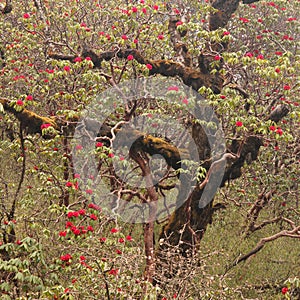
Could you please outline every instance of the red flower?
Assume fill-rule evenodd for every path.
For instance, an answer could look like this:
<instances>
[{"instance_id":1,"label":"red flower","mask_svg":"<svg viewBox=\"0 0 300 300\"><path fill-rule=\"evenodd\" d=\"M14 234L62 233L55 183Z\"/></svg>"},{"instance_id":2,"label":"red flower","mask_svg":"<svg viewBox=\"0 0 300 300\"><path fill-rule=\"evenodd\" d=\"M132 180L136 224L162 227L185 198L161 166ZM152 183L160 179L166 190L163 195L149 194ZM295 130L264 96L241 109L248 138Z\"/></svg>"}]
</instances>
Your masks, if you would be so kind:
<instances>
[{"instance_id":1,"label":"red flower","mask_svg":"<svg viewBox=\"0 0 300 300\"><path fill-rule=\"evenodd\" d=\"M127 58L128 61L130 61L134 59L133 55L128 55Z\"/></svg>"},{"instance_id":2,"label":"red flower","mask_svg":"<svg viewBox=\"0 0 300 300\"><path fill-rule=\"evenodd\" d=\"M74 62L81 62L82 60L82 58L80 57L76 57L74 60Z\"/></svg>"},{"instance_id":3,"label":"red flower","mask_svg":"<svg viewBox=\"0 0 300 300\"><path fill-rule=\"evenodd\" d=\"M80 255L80 260L82 261L86 260L86 257L82 255L81 257Z\"/></svg>"},{"instance_id":4,"label":"red flower","mask_svg":"<svg viewBox=\"0 0 300 300\"><path fill-rule=\"evenodd\" d=\"M176 86L170 86L169 88L168 86L168 91L179 91L179 88Z\"/></svg>"},{"instance_id":5,"label":"red flower","mask_svg":"<svg viewBox=\"0 0 300 300\"><path fill-rule=\"evenodd\" d=\"M152 70L152 68L153 68L151 64L146 64L147 69Z\"/></svg>"},{"instance_id":6,"label":"red flower","mask_svg":"<svg viewBox=\"0 0 300 300\"><path fill-rule=\"evenodd\" d=\"M158 37L158 39L163 40L164 38L163 34L159 34Z\"/></svg>"},{"instance_id":7,"label":"red flower","mask_svg":"<svg viewBox=\"0 0 300 300\"><path fill-rule=\"evenodd\" d=\"M222 58L221 57L220 55L216 55L215 57L214 55L214 60L218 61Z\"/></svg>"},{"instance_id":8,"label":"red flower","mask_svg":"<svg viewBox=\"0 0 300 300\"><path fill-rule=\"evenodd\" d=\"M86 57L85 60L90 61L91 61L91 57Z\"/></svg>"},{"instance_id":9,"label":"red flower","mask_svg":"<svg viewBox=\"0 0 300 300\"><path fill-rule=\"evenodd\" d=\"M64 255L63 255L59 258L63 261L70 261L68 260L72 259L72 256L70 254L66 254Z\"/></svg>"},{"instance_id":10,"label":"red flower","mask_svg":"<svg viewBox=\"0 0 300 300\"><path fill-rule=\"evenodd\" d=\"M185 97L182 101L183 104L188 104L188 99L186 98Z\"/></svg>"},{"instance_id":11,"label":"red flower","mask_svg":"<svg viewBox=\"0 0 300 300\"><path fill-rule=\"evenodd\" d=\"M67 73L68 72L71 70L70 67L71 66L64 66L63 70L64 69Z\"/></svg>"},{"instance_id":12,"label":"red flower","mask_svg":"<svg viewBox=\"0 0 300 300\"><path fill-rule=\"evenodd\" d=\"M123 238L119 238L118 242L119 240L119 243L124 243L125 240Z\"/></svg>"},{"instance_id":13,"label":"red flower","mask_svg":"<svg viewBox=\"0 0 300 300\"><path fill-rule=\"evenodd\" d=\"M253 57L253 53L249 52L248 52L244 55L247 57L253 58L251 57Z\"/></svg>"},{"instance_id":14,"label":"red flower","mask_svg":"<svg viewBox=\"0 0 300 300\"><path fill-rule=\"evenodd\" d=\"M30 15L28 13L24 13L23 16L24 19L26 19L30 18Z\"/></svg>"},{"instance_id":15,"label":"red flower","mask_svg":"<svg viewBox=\"0 0 300 300\"><path fill-rule=\"evenodd\" d=\"M122 255L122 251L118 249L117 248L116 253L120 255L121 253Z\"/></svg>"},{"instance_id":16,"label":"red flower","mask_svg":"<svg viewBox=\"0 0 300 300\"><path fill-rule=\"evenodd\" d=\"M221 100L222 99L226 99L226 96L224 95L220 95Z\"/></svg>"},{"instance_id":17,"label":"red flower","mask_svg":"<svg viewBox=\"0 0 300 300\"><path fill-rule=\"evenodd\" d=\"M78 212L79 215L85 215L85 210L84 209L80 209Z\"/></svg>"},{"instance_id":18,"label":"red flower","mask_svg":"<svg viewBox=\"0 0 300 300\"><path fill-rule=\"evenodd\" d=\"M19 100L16 101L16 104L19 106L23 106L24 104L24 102L23 101L19 99Z\"/></svg>"},{"instance_id":19,"label":"red flower","mask_svg":"<svg viewBox=\"0 0 300 300\"><path fill-rule=\"evenodd\" d=\"M87 194L91 194L89 195L93 194L93 190L92 189L88 189L85 191Z\"/></svg>"},{"instance_id":20,"label":"red flower","mask_svg":"<svg viewBox=\"0 0 300 300\"><path fill-rule=\"evenodd\" d=\"M278 73L280 73L280 69L279 68L275 68L275 72Z\"/></svg>"},{"instance_id":21,"label":"red flower","mask_svg":"<svg viewBox=\"0 0 300 300\"><path fill-rule=\"evenodd\" d=\"M108 156L109 158L113 158L114 156L114 154L113 153L109 153Z\"/></svg>"},{"instance_id":22,"label":"red flower","mask_svg":"<svg viewBox=\"0 0 300 300\"><path fill-rule=\"evenodd\" d=\"M276 129L276 127L272 125L269 127L270 131L275 131Z\"/></svg>"},{"instance_id":23,"label":"red flower","mask_svg":"<svg viewBox=\"0 0 300 300\"><path fill-rule=\"evenodd\" d=\"M224 37L225 36L230 35L230 32L228 31L224 31L226 32L223 32Z\"/></svg>"},{"instance_id":24,"label":"red flower","mask_svg":"<svg viewBox=\"0 0 300 300\"><path fill-rule=\"evenodd\" d=\"M75 148L77 150L82 150L83 148L83 146L81 145L76 145Z\"/></svg>"},{"instance_id":25,"label":"red flower","mask_svg":"<svg viewBox=\"0 0 300 300\"><path fill-rule=\"evenodd\" d=\"M71 211L67 213L67 217L70 218L74 217L74 213L76 212ZM68 181L67 184L69 183ZM71 184L72 184L72 183L71 182Z\"/></svg>"},{"instance_id":26,"label":"red flower","mask_svg":"<svg viewBox=\"0 0 300 300\"><path fill-rule=\"evenodd\" d=\"M106 239L105 237L101 237L100 240L101 243L103 243L107 240Z\"/></svg>"},{"instance_id":27,"label":"red flower","mask_svg":"<svg viewBox=\"0 0 300 300\"><path fill-rule=\"evenodd\" d=\"M64 237L66 236L67 232L65 231L61 231L59 234L59 236Z\"/></svg>"},{"instance_id":28,"label":"red flower","mask_svg":"<svg viewBox=\"0 0 300 300\"><path fill-rule=\"evenodd\" d=\"M236 124L237 127L239 127L243 126L243 123L241 121L237 121Z\"/></svg>"},{"instance_id":29,"label":"red flower","mask_svg":"<svg viewBox=\"0 0 300 300\"><path fill-rule=\"evenodd\" d=\"M182 21L178 21L177 23L176 21L176 26L179 26L183 24L183 22Z\"/></svg>"},{"instance_id":30,"label":"red flower","mask_svg":"<svg viewBox=\"0 0 300 300\"><path fill-rule=\"evenodd\" d=\"M248 23L249 21L249 19L241 17L241 18L238 19L240 20L244 23Z\"/></svg>"},{"instance_id":31,"label":"red flower","mask_svg":"<svg viewBox=\"0 0 300 300\"><path fill-rule=\"evenodd\" d=\"M87 228L87 230L93 232L94 230L94 229L90 224Z\"/></svg>"},{"instance_id":32,"label":"red flower","mask_svg":"<svg viewBox=\"0 0 300 300\"><path fill-rule=\"evenodd\" d=\"M111 231L111 233L117 233L119 230L116 228L112 228Z\"/></svg>"},{"instance_id":33,"label":"red flower","mask_svg":"<svg viewBox=\"0 0 300 300\"><path fill-rule=\"evenodd\" d=\"M286 90L290 90L292 88L288 85L284 85L283 89Z\"/></svg>"},{"instance_id":34,"label":"red flower","mask_svg":"<svg viewBox=\"0 0 300 300\"><path fill-rule=\"evenodd\" d=\"M93 214L91 214L90 217L92 220L97 220L97 216Z\"/></svg>"},{"instance_id":35,"label":"red flower","mask_svg":"<svg viewBox=\"0 0 300 300\"><path fill-rule=\"evenodd\" d=\"M96 147L102 147L103 145L103 143L99 142L97 142L96 145Z\"/></svg>"},{"instance_id":36,"label":"red flower","mask_svg":"<svg viewBox=\"0 0 300 300\"><path fill-rule=\"evenodd\" d=\"M126 238L127 241L132 241L132 237L129 235L127 235Z\"/></svg>"},{"instance_id":37,"label":"red flower","mask_svg":"<svg viewBox=\"0 0 300 300\"><path fill-rule=\"evenodd\" d=\"M31 101L33 100L33 96L31 95L27 95L26 100Z\"/></svg>"},{"instance_id":38,"label":"red flower","mask_svg":"<svg viewBox=\"0 0 300 300\"><path fill-rule=\"evenodd\" d=\"M288 287L283 287L282 290L282 294L285 295L288 291Z\"/></svg>"},{"instance_id":39,"label":"red flower","mask_svg":"<svg viewBox=\"0 0 300 300\"><path fill-rule=\"evenodd\" d=\"M73 227L74 226L72 222L68 221L66 223L66 227L65 225L66 229L69 228Z\"/></svg>"},{"instance_id":40,"label":"red flower","mask_svg":"<svg viewBox=\"0 0 300 300\"><path fill-rule=\"evenodd\" d=\"M69 181L66 183L66 187L72 187L73 185L73 183Z\"/></svg>"},{"instance_id":41,"label":"red flower","mask_svg":"<svg viewBox=\"0 0 300 300\"><path fill-rule=\"evenodd\" d=\"M158 10L159 6L158 8L158 5L154 5L153 8L154 10Z\"/></svg>"},{"instance_id":42,"label":"red flower","mask_svg":"<svg viewBox=\"0 0 300 300\"><path fill-rule=\"evenodd\" d=\"M132 12L135 13L139 10L135 7L132 7Z\"/></svg>"},{"instance_id":43,"label":"red flower","mask_svg":"<svg viewBox=\"0 0 300 300\"><path fill-rule=\"evenodd\" d=\"M280 51L276 51L275 54L279 56L281 56L283 53Z\"/></svg>"},{"instance_id":44,"label":"red flower","mask_svg":"<svg viewBox=\"0 0 300 300\"><path fill-rule=\"evenodd\" d=\"M47 123L46 124L42 124L41 127L42 130L50 127L51 126L53 126L51 124Z\"/></svg>"},{"instance_id":45,"label":"red flower","mask_svg":"<svg viewBox=\"0 0 300 300\"><path fill-rule=\"evenodd\" d=\"M264 59L264 56L261 54L260 53L257 57L257 59Z\"/></svg>"},{"instance_id":46,"label":"red flower","mask_svg":"<svg viewBox=\"0 0 300 300\"><path fill-rule=\"evenodd\" d=\"M142 8L142 11L145 15L147 12L146 8Z\"/></svg>"},{"instance_id":47,"label":"red flower","mask_svg":"<svg viewBox=\"0 0 300 300\"><path fill-rule=\"evenodd\" d=\"M280 135L280 137L283 133L282 129L281 128L277 128L276 133Z\"/></svg>"},{"instance_id":48,"label":"red flower","mask_svg":"<svg viewBox=\"0 0 300 300\"><path fill-rule=\"evenodd\" d=\"M128 40L128 37L126 35L122 35L121 38L124 40Z\"/></svg>"},{"instance_id":49,"label":"red flower","mask_svg":"<svg viewBox=\"0 0 300 300\"><path fill-rule=\"evenodd\" d=\"M110 275L112 275L116 276L117 275L119 270L117 269L111 269L109 272Z\"/></svg>"}]
</instances>

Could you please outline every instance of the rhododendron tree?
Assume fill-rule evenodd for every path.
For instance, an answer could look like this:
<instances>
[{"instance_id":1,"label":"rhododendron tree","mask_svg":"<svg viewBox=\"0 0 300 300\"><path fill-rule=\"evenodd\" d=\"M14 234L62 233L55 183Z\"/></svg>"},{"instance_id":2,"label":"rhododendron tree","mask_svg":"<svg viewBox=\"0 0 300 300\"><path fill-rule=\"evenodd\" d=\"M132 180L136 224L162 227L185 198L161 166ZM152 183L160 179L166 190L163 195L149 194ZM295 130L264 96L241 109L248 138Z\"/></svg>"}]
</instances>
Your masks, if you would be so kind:
<instances>
[{"instance_id":1,"label":"rhododendron tree","mask_svg":"<svg viewBox=\"0 0 300 300\"><path fill-rule=\"evenodd\" d=\"M273 299L293 299L299 295L299 204L300 122L298 77L299 73L299 1L228 0L192 1L93 1L0 0L0 22L2 30L0 41L0 160L1 164L0 175L0 287L1 299L243 299L248 298Z\"/></svg>"}]
</instances>

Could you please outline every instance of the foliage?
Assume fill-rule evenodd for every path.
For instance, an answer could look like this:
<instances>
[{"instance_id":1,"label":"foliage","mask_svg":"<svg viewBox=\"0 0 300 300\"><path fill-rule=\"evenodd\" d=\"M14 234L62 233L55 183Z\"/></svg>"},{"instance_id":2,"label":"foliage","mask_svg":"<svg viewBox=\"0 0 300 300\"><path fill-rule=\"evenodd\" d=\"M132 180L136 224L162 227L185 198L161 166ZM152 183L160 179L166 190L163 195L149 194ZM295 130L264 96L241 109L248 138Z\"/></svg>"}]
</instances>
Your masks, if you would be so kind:
<instances>
[{"instance_id":1,"label":"foliage","mask_svg":"<svg viewBox=\"0 0 300 300\"><path fill-rule=\"evenodd\" d=\"M205 96L219 118L227 142L254 134L263 138L264 144L257 161L250 157L244 167L242 176L219 190L214 201L227 208L218 210L201 243L200 250L194 257L180 257L176 247L170 247L170 261L176 262L180 272L173 278L159 278L164 284L155 287L145 280L144 271L145 263L143 225L124 223L107 215L102 209L90 201L94 192L88 187L81 188L80 175L73 172L70 136L56 133L51 126L42 128L44 134L56 135L51 139L44 139L29 132L23 132L14 115L4 112L0 103L0 199L1 203L0 222L2 236L0 240L0 290L2 299L170 299L243 299L248 298L271 299L296 299L299 295L299 240L287 236L267 243L263 249L243 262L235 265L237 259L252 250L260 240L299 225L299 143L300 137L299 82L299 42L299 1L262 1L248 5L241 4L225 28L208 32L208 18L213 9L204 1L182 1L182 6L174 5L172 14L185 10L183 22L177 26L180 32L188 31L181 39L189 47L193 66L197 66L199 55L214 43L230 43L224 52L213 50L204 54L215 58L212 64L212 73L220 71L225 77L224 89L217 95L208 87L202 86L198 92ZM134 57L114 57L97 68L89 57L81 57L81 50L87 47L99 53L124 48L137 49L143 56L153 60L172 59L177 56L168 31L168 7L161 1L125 1L116 5L115 1L28 1L22 0L15 4L11 13L1 15L0 24L2 30L0 49L4 49L4 56L1 61L1 97L11 100L10 105L20 111L26 108L44 116L66 119L71 128L73 119L113 83L118 84L130 79L149 76L152 66L139 63ZM140 114L179 115L187 103L172 106L158 101L137 109ZM103 163L103 174L110 174L110 162L122 159L119 155L113 156L106 144L98 145L94 152ZM274 108L284 104L289 108L289 114L277 123L267 118ZM76 56L76 61L50 59L53 51ZM125 108L120 108L110 121L121 122ZM151 133L161 134L157 125L163 120L158 120ZM175 170L167 181L170 185L176 177ZM105 99L99 100L99 107L105 110ZM163 224L156 224L155 231L159 232ZM171 266L171 262L164 262L166 270ZM42 2L42 8L35 5Z\"/></svg>"}]
</instances>

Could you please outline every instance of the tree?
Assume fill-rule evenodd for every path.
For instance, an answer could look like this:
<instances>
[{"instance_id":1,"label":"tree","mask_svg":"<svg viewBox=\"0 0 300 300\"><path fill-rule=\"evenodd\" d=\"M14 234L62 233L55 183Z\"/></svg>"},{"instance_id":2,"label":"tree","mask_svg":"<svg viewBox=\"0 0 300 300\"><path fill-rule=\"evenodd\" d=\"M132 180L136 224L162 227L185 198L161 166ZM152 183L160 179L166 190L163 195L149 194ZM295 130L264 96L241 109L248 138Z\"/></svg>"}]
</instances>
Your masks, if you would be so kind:
<instances>
[{"instance_id":1,"label":"tree","mask_svg":"<svg viewBox=\"0 0 300 300\"><path fill-rule=\"evenodd\" d=\"M112 217L119 214L125 221L142 223L146 261L145 275L135 295L159 294L168 295L168 282L177 278L175 286L183 300L197 292L182 289L178 274L184 263L195 263L207 226L212 223L214 213L234 204L244 216L243 239L247 239L257 231L263 234L254 246L234 260L228 269L244 261L262 249L266 243L282 237L299 238L298 184L297 179L299 163L299 115L296 79L298 63L296 36L296 3L270 2L227 0L208 3L191 2L174 4L134 2L100 4L96 1L72 2L26 1L19 8L8 0L2 8L3 35L1 42L2 70L2 92L0 108L2 112L2 164L6 166L1 172L2 210L1 214L3 238L1 247L3 278L1 289L13 297L31 294L48 296L62 294L72 297L76 295L56 283L77 267L80 275L84 266L86 286L104 285L106 297L127 297L130 290L125 284L126 275L121 266L128 265L128 255L133 255L139 262L138 247L130 247L131 236L120 232L121 221ZM124 245L124 255L113 237L107 244L116 250L117 256L107 252L102 238L100 256L96 255L97 242L88 240L96 233L118 235L118 242ZM53 234L58 230L61 241L67 234L69 239L54 251L48 247L57 241ZM162 215L167 217L158 236L154 236L155 222ZM219 204L213 198L220 185L226 197ZM78 255L86 246L90 249L88 265L85 255ZM96 270L101 270L102 279L93 283ZM263 230L271 226L276 230L275 234ZM142 277L131 269L131 278ZM118 290L118 275L121 279L122 292ZM242 200L248 194L253 203ZM73 260L76 255L80 258L77 266ZM174 264L168 260L173 252ZM51 238L48 246L44 238ZM30 260L26 260L26 253L30 253ZM59 274L58 279L48 274Z\"/></svg>"}]
</instances>

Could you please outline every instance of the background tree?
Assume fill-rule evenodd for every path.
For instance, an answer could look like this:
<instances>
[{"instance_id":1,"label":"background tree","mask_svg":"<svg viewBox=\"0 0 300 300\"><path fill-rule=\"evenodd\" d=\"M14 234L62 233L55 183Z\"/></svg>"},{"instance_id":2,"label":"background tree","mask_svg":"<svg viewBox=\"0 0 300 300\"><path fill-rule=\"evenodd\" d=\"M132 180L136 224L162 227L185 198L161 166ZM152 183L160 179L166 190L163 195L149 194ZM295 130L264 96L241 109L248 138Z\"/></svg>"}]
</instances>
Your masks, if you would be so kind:
<instances>
[{"instance_id":1,"label":"background tree","mask_svg":"<svg viewBox=\"0 0 300 300\"><path fill-rule=\"evenodd\" d=\"M2 30L1 41L1 162L3 167L0 174L1 212L1 291L4 298L38 297L43 298L94 298L121 299L151 297L189 299L255 297L280 297L281 291L287 297L297 297L299 267L297 250L299 235L298 177L299 173L299 102L297 96L297 74L299 66L297 48L298 1L229 1L168 3L146 1L123 3L99 3L95 1L21 1L18 6L10 1L3 1L1 23ZM99 162L99 173L111 187L111 192L133 202L152 203L174 193L180 162L184 156L185 150L174 146L176 132L162 130L163 123L152 124L156 130L145 128L145 132L130 131L130 138L136 141L125 159L109 147L116 133L121 134L120 125L139 115L176 115L191 132L199 153L202 170L195 188L187 197L187 201L170 216L163 226L151 220L142 226L127 224L110 217L90 200L97 196L92 187L93 177L83 183L82 174L75 173L73 157L84 148L73 137L74 130L80 119L80 113L94 101L96 95L127 80L147 77L159 78L171 77L179 83L166 89L169 97L177 97L182 82L208 99L221 123L227 147L217 155L212 151L202 126L187 115L179 116L187 102L172 106L163 99L133 100L110 115L105 125L96 132L93 153ZM158 171L168 170L160 185L141 189L132 188L122 182L112 167L116 160L137 165L136 174L150 175L151 156L161 154ZM207 183L222 175L223 188L207 206L199 208L199 200ZM83 128L92 133L94 123L86 122ZM100 99L99 105L104 112L107 99ZM143 274L144 257L143 246L146 252L146 268ZM217 172L223 163L226 174Z\"/></svg>"}]
</instances>

